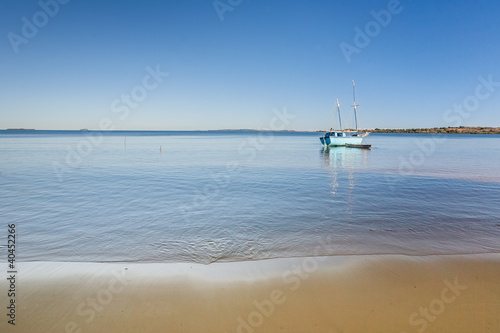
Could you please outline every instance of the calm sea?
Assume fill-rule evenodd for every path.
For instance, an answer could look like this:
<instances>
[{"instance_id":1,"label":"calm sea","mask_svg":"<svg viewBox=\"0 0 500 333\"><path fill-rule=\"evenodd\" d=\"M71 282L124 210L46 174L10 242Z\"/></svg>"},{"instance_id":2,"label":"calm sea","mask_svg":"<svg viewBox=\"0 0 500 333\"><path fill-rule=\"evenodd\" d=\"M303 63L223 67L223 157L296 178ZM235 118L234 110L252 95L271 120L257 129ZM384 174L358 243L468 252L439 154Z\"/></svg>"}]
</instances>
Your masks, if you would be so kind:
<instances>
[{"instance_id":1,"label":"calm sea","mask_svg":"<svg viewBox=\"0 0 500 333\"><path fill-rule=\"evenodd\" d=\"M500 136L477 135L371 134L366 141L373 145L373 150L339 148L323 149L318 139L320 133L280 133L241 131L213 132L168 132L0 131L0 216L6 236L7 224L15 223L17 227L17 259L23 261L72 261L95 262L125 261L158 262L193 262L240 261L270 258L321 255L382 254L425 255L500 252Z\"/></svg>"}]
</instances>

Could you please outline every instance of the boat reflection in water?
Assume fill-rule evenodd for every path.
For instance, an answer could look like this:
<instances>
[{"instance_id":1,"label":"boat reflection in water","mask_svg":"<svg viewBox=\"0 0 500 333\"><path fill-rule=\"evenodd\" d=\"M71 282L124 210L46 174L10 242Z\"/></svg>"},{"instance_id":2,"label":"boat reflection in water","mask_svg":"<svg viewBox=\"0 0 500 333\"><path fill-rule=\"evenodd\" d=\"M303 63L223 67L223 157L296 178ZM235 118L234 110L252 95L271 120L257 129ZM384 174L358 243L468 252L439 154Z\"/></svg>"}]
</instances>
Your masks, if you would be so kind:
<instances>
[{"instance_id":1,"label":"boat reflection in water","mask_svg":"<svg viewBox=\"0 0 500 333\"><path fill-rule=\"evenodd\" d=\"M320 152L323 156L324 167L330 169L334 169L338 171L354 171L358 169L365 169L367 166L367 159L372 150L364 149L352 149L345 147L331 147L323 146Z\"/></svg>"},{"instance_id":2,"label":"boat reflection in water","mask_svg":"<svg viewBox=\"0 0 500 333\"><path fill-rule=\"evenodd\" d=\"M348 212L352 213L353 192L358 180L360 173L367 168L368 161L371 151L363 149L352 149L344 147L330 147L324 146L320 151L323 158L323 167L328 170L332 177L331 188L331 193L333 201L346 200Z\"/></svg>"}]
</instances>

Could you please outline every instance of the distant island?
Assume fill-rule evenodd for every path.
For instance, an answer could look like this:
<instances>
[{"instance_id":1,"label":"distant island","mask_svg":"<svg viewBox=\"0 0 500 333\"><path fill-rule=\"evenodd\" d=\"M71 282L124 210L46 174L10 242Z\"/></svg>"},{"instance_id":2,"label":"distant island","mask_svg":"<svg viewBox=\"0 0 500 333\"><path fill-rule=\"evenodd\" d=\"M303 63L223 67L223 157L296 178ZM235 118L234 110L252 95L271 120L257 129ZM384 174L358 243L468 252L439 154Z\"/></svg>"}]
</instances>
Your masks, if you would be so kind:
<instances>
[{"instance_id":1,"label":"distant island","mask_svg":"<svg viewBox=\"0 0 500 333\"><path fill-rule=\"evenodd\" d=\"M34 131L35 129L19 128L8 128L7 131L18 131L20 130L25 131L23 130L28 131Z\"/></svg>"},{"instance_id":2,"label":"distant island","mask_svg":"<svg viewBox=\"0 0 500 333\"><path fill-rule=\"evenodd\" d=\"M401 129L385 129L375 128L374 130L370 130L371 133L419 133L442 134L500 134L500 127L469 127L462 126L458 127L447 127L423 128Z\"/></svg>"}]
</instances>

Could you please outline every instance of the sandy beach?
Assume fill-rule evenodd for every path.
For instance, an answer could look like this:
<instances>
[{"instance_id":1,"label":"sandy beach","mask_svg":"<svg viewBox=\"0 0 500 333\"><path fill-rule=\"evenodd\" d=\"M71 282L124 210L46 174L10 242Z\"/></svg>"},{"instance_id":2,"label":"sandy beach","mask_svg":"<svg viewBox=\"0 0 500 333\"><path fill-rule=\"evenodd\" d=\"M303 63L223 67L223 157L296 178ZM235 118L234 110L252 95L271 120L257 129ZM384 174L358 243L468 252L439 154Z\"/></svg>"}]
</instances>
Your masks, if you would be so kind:
<instances>
[{"instance_id":1,"label":"sandy beach","mask_svg":"<svg viewBox=\"0 0 500 333\"><path fill-rule=\"evenodd\" d=\"M119 263L19 263L16 299L16 326L7 323L9 317L4 315L0 327L2 332L278 332L470 332L500 332L500 254L461 256L356 256L279 259L250 262L220 263L208 265L191 264ZM3 278L0 287L3 295L7 295L8 281ZM7 297L2 297L2 307L6 313Z\"/></svg>"}]
</instances>

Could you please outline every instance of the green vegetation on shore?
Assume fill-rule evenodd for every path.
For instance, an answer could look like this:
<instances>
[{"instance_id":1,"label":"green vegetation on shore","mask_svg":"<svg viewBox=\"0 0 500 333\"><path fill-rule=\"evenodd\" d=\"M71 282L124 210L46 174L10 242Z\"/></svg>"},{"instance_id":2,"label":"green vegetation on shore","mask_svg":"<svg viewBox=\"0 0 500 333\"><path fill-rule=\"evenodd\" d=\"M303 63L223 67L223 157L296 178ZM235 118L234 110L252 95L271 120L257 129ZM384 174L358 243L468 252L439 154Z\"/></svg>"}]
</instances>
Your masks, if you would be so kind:
<instances>
[{"instance_id":1,"label":"green vegetation on shore","mask_svg":"<svg viewBox=\"0 0 500 333\"><path fill-rule=\"evenodd\" d=\"M377 128L369 132L376 133L422 133L445 134L500 134L500 127L469 127L462 126L458 127L454 127L424 128L400 129L383 129Z\"/></svg>"}]
</instances>

